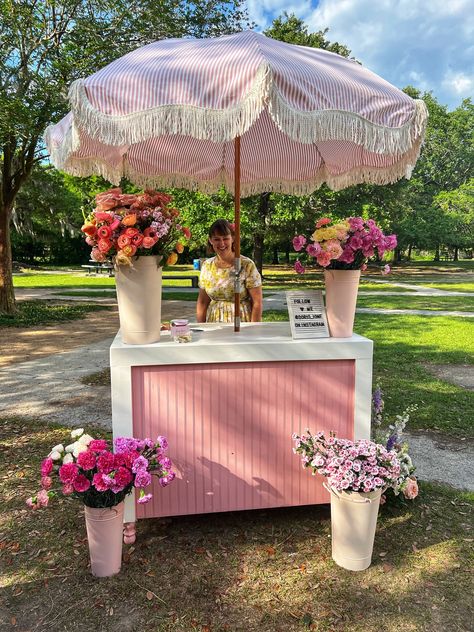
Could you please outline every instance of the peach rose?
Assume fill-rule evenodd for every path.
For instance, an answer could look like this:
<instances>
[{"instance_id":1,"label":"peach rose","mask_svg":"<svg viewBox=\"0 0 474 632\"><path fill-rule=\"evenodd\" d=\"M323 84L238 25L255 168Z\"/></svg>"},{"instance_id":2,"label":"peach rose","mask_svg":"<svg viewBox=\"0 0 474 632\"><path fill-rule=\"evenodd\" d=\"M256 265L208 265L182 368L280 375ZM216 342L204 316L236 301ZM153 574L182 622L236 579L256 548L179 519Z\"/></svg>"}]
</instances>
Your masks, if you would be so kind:
<instances>
[{"instance_id":1,"label":"peach rose","mask_svg":"<svg viewBox=\"0 0 474 632\"><path fill-rule=\"evenodd\" d=\"M124 234L131 239L132 238L139 233L138 229L137 228L129 227L124 231Z\"/></svg>"},{"instance_id":2,"label":"peach rose","mask_svg":"<svg viewBox=\"0 0 474 632\"><path fill-rule=\"evenodd\" d=\"M415 478L413 478L409 477L403 490L403 495L404 493L405 498L412 500L417 497L419 491L417 482Z\"/></svg>"},{"instance_id":3,"label":"peach rose","mask_svg":"<svg viewBox=\"0 0 474 632\"><path fill-rule=\"evenodd\" d=\"M91 252L91 259L97 262L101 262L105 261L106 258L104 253L102 252L97 248L93 248Z\"/></svg>"},{"instance_id":4,"label":"peach rose","mask_svg":"<svg viewBox=\"0 0 474 632\"><path fill-rule=\"evenodd\" d=\"M127 256L123 251L119 251L115 257L115 261L116 265L124 265L131 266L132 264L131 258Z\"/></svg>"},{"instance_id":5,"label":"peach rose","mask_svg":"<svg viewBox=\"0 0 474 632\"><path fill-rule=\"evenodd\" d=\"M144 238L142 234L141 234L137 231L131 238L131 240L132 244L136 246L137 248L141 246L142 243Z\"/></svg>"},{"instance_id":6,"label":"peach rose","mask_svg":"<svg viewBox=\"0 0 474 632\"><path fill-rule=\"evenodd\" d=\"M107 253L110 250L112 246L112 242L110 240L106 239L99 239L98 243L97 244L98 249L103 253Z\"/></svg>"},{"instance_id":7,"label":"peach rose","mask_svg":"<svg viewBox=\"0 0 474 632\"><path fill-rule=\"evenodd\" d=\"M118 237L117 242L117 246L118 244L119 248L124 248L125 246L130 244L131 242L130 238L124 233L123 233Z\"/></svg>"}]
</instances>

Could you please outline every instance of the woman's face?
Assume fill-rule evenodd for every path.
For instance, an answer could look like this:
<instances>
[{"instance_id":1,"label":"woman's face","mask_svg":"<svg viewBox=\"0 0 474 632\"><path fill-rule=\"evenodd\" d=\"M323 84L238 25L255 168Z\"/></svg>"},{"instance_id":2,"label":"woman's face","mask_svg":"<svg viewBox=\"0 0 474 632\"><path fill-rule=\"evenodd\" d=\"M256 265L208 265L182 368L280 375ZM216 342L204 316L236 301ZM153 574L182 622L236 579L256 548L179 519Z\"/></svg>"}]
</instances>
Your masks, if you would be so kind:
<instances>
[{"instance_id":1,"label":"woman's face","mask_svg":"<svg viewBox=\"0 0 474 632\"><path fill-rule=\"evenodd\" d=\"M231 234L222 235L214 234L209 240L213 250L220 257L224 258L232 253L232 249L233 239Z\"/></svg>"}]
</instances>

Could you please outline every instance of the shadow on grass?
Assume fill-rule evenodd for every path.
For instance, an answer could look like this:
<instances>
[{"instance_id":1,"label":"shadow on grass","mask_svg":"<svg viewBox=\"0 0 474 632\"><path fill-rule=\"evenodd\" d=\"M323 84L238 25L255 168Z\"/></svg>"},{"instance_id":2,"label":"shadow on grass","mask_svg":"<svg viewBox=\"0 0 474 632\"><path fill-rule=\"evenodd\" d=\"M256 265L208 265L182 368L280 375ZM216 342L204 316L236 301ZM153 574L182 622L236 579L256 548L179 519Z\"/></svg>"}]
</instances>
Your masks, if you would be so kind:
<instances>
[{"instance_id":1,"label":"shadow on grass","mask_svg":"<svg viewBox=\"0 0 474 632\"><path fill-rule=\"evenodd\" d=\"M471 503L464 495L438 486L425 486L416 502L381 509L372 566L363 573L352 573L336 566L331 559L329 509L327 505L146 520L138 523L138 540L133 547L124 547L124 562L120 575L100 580L90 576L82 505L58 497L48 509L29 513L23 499L37 489L39 462L56 441L64 439L66 430L15 420L1 424L3 506L1 516L2 614L8 630L90 630L211 632L226 631L294 632L301 630L427 630L468 630L472 620L470 610L469 536Z\"/></svg>"}]
</instances>

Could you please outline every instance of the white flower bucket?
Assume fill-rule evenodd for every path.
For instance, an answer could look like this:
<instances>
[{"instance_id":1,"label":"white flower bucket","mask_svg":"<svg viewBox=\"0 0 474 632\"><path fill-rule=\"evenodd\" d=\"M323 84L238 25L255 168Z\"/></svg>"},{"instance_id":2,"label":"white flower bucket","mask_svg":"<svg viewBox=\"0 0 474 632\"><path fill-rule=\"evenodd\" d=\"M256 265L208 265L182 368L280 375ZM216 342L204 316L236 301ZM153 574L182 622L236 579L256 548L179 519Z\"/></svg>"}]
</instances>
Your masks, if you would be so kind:
<instances>
[{"instance_id":1,"label":"white flower bucket","mask_svg":"<svg viewBox=\"0 0 474 632\"><path fill-rule=\"evenodd\" d=\"M332 558L340 566L351 571L361 571L369 567L371 563L378 513L382 489L367 493L359 492L339 492L323 484L331 495L331 521L332 543Z\"/></svg>"},{"instance_id":2,"label":"white flower bucket","mask_svg":"<svg viewBox=\"0 0 474 632\"><path fill-rule=\"evenodd\" d=\"M116 285L122 342L133 345L157 343L160 338L161 322L162 268L158 265L162 257L156 256L142 256L133 260L133 266L118 265L115 269Z\"/></svg>"}]
</instances>

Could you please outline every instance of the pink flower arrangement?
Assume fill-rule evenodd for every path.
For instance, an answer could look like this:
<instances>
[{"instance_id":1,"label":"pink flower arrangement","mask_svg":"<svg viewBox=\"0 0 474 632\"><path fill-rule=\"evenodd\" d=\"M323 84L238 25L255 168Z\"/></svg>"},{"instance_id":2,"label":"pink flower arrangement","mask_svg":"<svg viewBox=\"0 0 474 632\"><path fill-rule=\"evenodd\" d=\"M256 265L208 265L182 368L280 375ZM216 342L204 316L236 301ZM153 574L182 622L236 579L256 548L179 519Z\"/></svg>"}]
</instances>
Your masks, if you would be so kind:
<instances>
[{"instance_id":1,"label":"pink flower arrangement","mask_svg":"<svg viewBox=\"0 0 474 632\"><path fill-rule=\"evenodd\" d=\"M319 266L330 269L366 269L368 260L377 254L379 258L383 258L384 253L393 250L397 244L397 239L395 235L385 235L372 219L366 220L360 217L350 217L344 220L335 221L329 218L322 218L315 224L315 230L311 236L311 242L303 235L294 236L293 243L294 251L301 252L304 248L306 254L310 259L314 259ZM295 269L298 273L304 272L304 268L298 259ZM390 268L387 264L383 270L383 274L389 274Z\"/></svg>"},{"instance_id":2,"label":"pink flower arrangement","mask_svg":"<svg viewBox=\"0 0 474 632\"><path fill-rule=\"evenodd\" d=\"M132 257L147 255L162 255L162 264L172 265L177 262L178 253L183 252L185 242L190 238L191 234L188 228L179 224L179 211L169 206L172 198L167 194L147 189L143 194L124 194L120 188L115 188L99 194L95 197L96 207L86 220L81 229L86 237L86 243L92 247L91 258L98 262L113 262L118 265L132 265Z\"/></svg>"},{"instance_id":3,"label":"pink flower arrangement","mask_svg":"<svg viewBox=\"0 0 474 632\"><path fill-rule=\"evenodd\" d=\"M370 492L396 485L400 470L400 464L395 451L386 449L383 445L367 440L352 441L331 436L327 440L322 432L313 434L307 429L307 434L301 435L294 434L292 438L295 442L294 452L302 455L303 466L313 469L313 474L317 473L327 477L328 485L337 491L356 492Z\"/></svg>"},{"instance_id":4,"label":"pink flower arrangement","mask_svg":"<svg viewBox=\"0 0 474 632\"><path fill-rule=\"evenodd\" d=\"M165 454L168 444L166 438L159 436L157 440L122 437L114 439L114 451L111 451L108 440L94 439L80 428L72 431L71 436L75 441L64 448L63 443L54 447L43 461L41 467L41 490L25 502L32 510L47 506L50 499L56 496L58 490L67 496L71 495L81 499L87 507L111 507L117 505L135 488L139 491L139 504L151 501L152 495L143 490L152 483L152 475L157 477L162 488L170 483L175 477L170 459ZM54 479L57 484L57 491L53 487Z\"/></svg>"}]
</instances>

